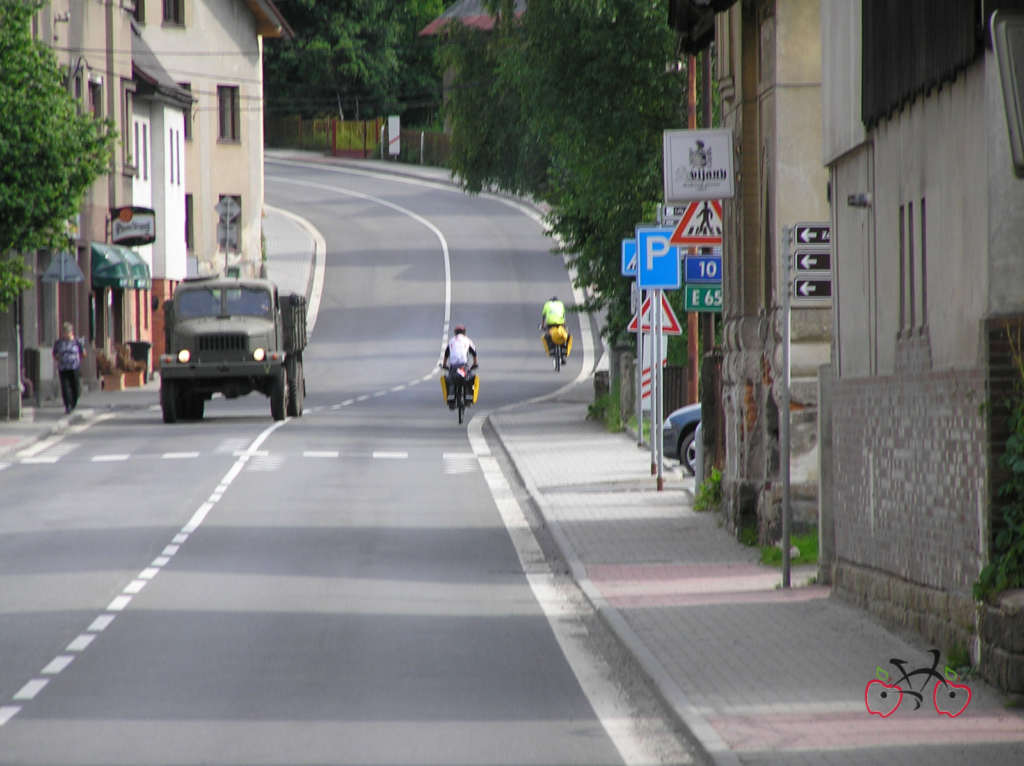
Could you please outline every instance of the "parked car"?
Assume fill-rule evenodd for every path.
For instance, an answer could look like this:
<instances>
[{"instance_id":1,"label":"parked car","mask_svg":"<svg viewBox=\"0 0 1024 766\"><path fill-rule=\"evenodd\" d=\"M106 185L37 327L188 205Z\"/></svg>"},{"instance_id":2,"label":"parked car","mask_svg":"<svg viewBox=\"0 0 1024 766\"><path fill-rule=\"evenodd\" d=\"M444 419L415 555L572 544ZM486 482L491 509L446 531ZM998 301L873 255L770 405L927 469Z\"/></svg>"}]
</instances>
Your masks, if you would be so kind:
<instances>
[{"instance_id":1,"label":"parked car","mask_svg":"<svg viewBox=\"0 0 1024 766\"><path fill-rule=\"evenodd\" d=\"M701 403L695 403L680 408L672 412L665 420L663 426L663 448L666 456L680 460L683 466L691 475L695 475L696 465L696 456L695 431L701 420Z\"/></svg>"}]
</instances>

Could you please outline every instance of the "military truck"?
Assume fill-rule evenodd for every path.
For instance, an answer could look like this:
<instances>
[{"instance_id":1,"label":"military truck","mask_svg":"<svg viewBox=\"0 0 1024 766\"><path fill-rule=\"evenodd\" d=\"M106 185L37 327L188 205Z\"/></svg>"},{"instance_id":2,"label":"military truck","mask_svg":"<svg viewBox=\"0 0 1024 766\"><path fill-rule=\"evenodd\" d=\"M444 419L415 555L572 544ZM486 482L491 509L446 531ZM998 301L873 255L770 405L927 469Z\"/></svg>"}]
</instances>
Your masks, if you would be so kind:
<instances>
[{"instance_id":1,"label":"military truck","mask_svg":"<svg viewBox=\"0 0 1024 766\"><path fill-rule=\"evenodd\" d=\"M305 392L302 353L307 341L305 296L291 294L280 295L274 282L264 280L218 277L187 279L179 285L172 299L164 302L165 336L165 353L160 356L160 400L164 423L202 419L206 402L216 393L233 398L257 391L269 397L271 414L275 421L302 415Z\"/></svg>"}]
</instances>

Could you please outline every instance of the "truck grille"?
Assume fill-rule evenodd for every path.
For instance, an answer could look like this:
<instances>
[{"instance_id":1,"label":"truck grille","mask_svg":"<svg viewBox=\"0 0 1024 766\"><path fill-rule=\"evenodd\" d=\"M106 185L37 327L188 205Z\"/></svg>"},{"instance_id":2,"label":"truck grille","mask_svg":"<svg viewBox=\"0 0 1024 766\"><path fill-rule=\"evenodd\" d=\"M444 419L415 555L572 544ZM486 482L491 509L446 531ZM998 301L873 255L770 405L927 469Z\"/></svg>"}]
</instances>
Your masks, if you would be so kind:
<instances>
[{"instance_id":1,"label":"truck grille","mask_svg":"<svg viewBox=\"0 0 1024 766\"><path fill-rule=\"evenodd\" d=\"M199 337L198 342L199 353L208 352L246 351L247 347L247 336L244 334L217 334L215 335L204 335Z\"/></svg>"}]
</instances>

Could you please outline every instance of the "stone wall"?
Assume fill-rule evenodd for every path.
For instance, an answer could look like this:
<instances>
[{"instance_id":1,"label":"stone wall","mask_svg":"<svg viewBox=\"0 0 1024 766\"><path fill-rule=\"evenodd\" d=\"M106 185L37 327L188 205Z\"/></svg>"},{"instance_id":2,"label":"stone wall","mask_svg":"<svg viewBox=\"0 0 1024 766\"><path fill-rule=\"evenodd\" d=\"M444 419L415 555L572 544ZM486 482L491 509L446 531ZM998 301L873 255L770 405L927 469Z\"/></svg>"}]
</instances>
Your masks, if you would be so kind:
<instances>
[{"instance_id":1,"label":"stone wall","mask_svg":"<svg viewBox=\"0 0 1024 766\"><path fill-rule=\"evenodd\" d=\"M894 376L834 381L832 404L833 487L831 497L835 534L835 591L894 625L909 628L948 649L956 642L965 646L975 630L975 612L971 589L981 568L984 527L988 504L987 473L987 424L981 408L986 399L985 376L981 369L924 372L911 363ZM920 344L915 344L911 358L923 359Z\"/></svg>"}]
</instances>

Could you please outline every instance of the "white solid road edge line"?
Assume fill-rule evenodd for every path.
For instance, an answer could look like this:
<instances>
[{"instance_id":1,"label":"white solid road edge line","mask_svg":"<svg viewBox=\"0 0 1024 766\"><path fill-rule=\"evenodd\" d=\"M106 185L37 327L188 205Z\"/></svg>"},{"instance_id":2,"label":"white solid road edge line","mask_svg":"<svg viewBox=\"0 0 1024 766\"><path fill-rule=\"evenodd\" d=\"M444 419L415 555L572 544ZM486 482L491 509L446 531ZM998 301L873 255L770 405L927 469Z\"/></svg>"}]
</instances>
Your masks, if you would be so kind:
<instances>
[{"instance_id":1,"label":"white solid road edge line","mask_svg":"<svg viewBox=\"0 0 1024 766\"><path fill-rule=\"evenodd\" d=\"M488 413L480 413L471 420L467 429L468 437L503 522L508 532L535 598L545 615L562 652L605 731L627 766L663 763L667 750L678 749L680 758L688 758L670 732L664 738L653 735L646 721L635 720L632 709L623 702L620 690L611 679L611 670L605 662L587 649L585 636L580 635L578 617L593 611L582 595L570 596L571 592L559 585L530 526L495 458L491 456L481 430Z\"/></svg>"}]
</instances>

